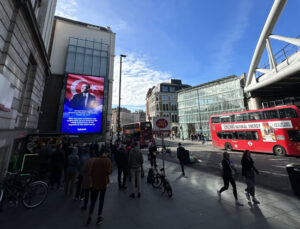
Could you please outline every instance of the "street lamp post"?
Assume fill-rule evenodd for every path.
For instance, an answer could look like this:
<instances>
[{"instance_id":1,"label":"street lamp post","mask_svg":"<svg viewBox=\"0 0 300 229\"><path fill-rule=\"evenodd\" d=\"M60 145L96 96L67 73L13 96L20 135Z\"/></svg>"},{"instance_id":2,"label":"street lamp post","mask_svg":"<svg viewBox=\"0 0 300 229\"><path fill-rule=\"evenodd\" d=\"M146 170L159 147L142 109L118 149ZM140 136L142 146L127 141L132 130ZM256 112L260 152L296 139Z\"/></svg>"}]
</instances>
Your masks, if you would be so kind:
<instances>
[{"instance_id":1,"label":"street lamp post","mask_svg":"<svg viewBox=\"0 0 300 229\"><path fill-rule=\"evenodd\" d=\"M120 58L120 68L119 83L119 98L118 113L118 121L117 134L118 144L120 141L120 133L121 129L120 122L120 113L121 97L121 83L122 67L122 60L123 56L125 59L126 55L122 55L121 53Z\"/></svg>"}]
</instances>

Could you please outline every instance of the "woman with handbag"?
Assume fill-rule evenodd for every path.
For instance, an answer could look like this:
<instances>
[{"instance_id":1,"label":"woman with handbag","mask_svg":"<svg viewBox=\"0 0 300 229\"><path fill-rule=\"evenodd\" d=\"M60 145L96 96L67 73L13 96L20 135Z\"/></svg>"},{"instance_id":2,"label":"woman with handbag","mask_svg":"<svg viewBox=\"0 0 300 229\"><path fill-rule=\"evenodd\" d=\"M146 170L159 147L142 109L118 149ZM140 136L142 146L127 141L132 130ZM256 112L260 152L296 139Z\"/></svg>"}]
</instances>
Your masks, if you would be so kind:
<instances>
[{"instance_id":1,"label":"woman with handbag","mask_svg":"<svg viewBox=\"0 0 300 229\"><path fill-rule=\"evenodd\" d=\"M239 206L243 206L243 205L238 199L236 185L235 180L233 176L233 171L237 172L236 171L236 169L232 166L230 161L230 157L229 153L225 151L223 154L222 166L224 186L218 191L217 192L220 200L221 198L221 193L229 188L229 183L231 183L233 189L233 193L235 198L236 205Z\"/></svg>"},{"instance_id":2,"label":"woman with handbag","mask_svg":"<svg viewBox=\"0 0 300 229\"><path fill-rule=\"evenodd\" d=\"M252 158L251 159L251 155L250 151L246 150L243 155L242 160L241 158L242 170L242 176L244 176L246 180L247 188L245 189L246 193L245 193L248 200L250 201L250 194L252 198L252 200L253 204L257 204L261 203L255 198L255 173L258 174L259 174L259 172L254 165L254 162Z\"/></svg>"}]
</instances>

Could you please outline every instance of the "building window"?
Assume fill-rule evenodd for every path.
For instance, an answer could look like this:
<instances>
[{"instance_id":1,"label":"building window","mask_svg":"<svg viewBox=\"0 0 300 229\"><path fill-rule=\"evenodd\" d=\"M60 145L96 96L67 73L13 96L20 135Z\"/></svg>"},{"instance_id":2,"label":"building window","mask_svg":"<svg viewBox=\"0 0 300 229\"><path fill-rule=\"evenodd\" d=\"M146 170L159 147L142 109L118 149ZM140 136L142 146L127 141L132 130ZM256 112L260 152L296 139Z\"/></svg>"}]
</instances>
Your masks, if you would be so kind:
<instances>
[{"instance_id":1,"label":"building window","mask_svg":"<svg viewBox=\"0 0 300 229\"><path fill-rule=\"evenodd\" d=\"M168 92L168 87L166 86L162 86L162 92Z\"/></svg>"},{"instance_id":2,"label":"building window","mask_svg":"<svg viewBox=\"0 0 300 229\"><path fill-rule=\"evenodd\" d=\"M156 105L156 109L158 112L159 108L159 104Z\"/></svg>"},{"instance_id":3,"label":"building window","mask_svg":"<svg viewBox=\"0 0 300 229\"><path fill-rule=\"evenodd\" d=\"M167 111L169 110L168 105L169 104L165 104L165 107Z\"/></svg>"},{"instance_id":4,"label":"building window","mask_svg":"<svg viewBox=\"0 0 300 229\"><path fill-rule=\"evenodd\" d=\"M170 92L175 92L175 88L173 87L168 88L170 89Z\"/></svg>"},{"instance_id":5,"label":"building window","mask_svg":"<svg viewBox=\"0 0 300 229\"><path fill-rule=\"evenodd\" d=\"M157 97L156 95L156 101L160 100L159 99L158 95Z\"/></svg>"},{"instance_id":6,"label":"building window","mask_svg":"<svg viewBox=\"0 0 300 229\"><path fill-rule=\"evenodd\" d=\"M162 98L163 101L168 101L168 99L169 99L167 95L163 95Z\"/></svg>"}]
</instances>

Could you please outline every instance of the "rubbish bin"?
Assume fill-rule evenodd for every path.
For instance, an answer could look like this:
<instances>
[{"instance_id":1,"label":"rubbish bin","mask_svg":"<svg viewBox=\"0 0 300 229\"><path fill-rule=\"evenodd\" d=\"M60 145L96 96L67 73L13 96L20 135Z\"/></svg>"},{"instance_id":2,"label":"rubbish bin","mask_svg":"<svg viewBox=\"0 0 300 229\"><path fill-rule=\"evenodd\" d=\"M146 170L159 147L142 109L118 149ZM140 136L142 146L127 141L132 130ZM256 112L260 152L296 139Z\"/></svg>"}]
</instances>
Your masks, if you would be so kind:
<instances>
[{"instance_id":1,"label":"rubbish bin","mask_svg":"<svg viewBox=\"0 0 300 229\"><path fill-rule=\"evenodd\" d=\"M289 164L286 166L287 172L288 173L291 185L294 192L297 196L300 196L300 164L296 164L292 163L293 164Z\"/></svg>"}]
</instances>

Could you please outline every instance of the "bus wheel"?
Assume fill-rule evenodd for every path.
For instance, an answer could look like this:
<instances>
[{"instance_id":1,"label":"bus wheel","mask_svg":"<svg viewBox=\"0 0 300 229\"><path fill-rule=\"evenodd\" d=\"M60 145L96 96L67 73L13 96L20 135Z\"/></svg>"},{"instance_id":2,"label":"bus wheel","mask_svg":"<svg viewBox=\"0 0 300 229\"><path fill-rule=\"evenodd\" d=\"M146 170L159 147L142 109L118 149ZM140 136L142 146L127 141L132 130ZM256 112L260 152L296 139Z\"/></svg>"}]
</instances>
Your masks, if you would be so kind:
<instances>
[{"instance_id":1,"label":"bus wheel","mask_svg":"<svg viewBox=\"0 0 300 229\"><path fill-rule=\"evenodd\" d=\"M286 149L285 151L284 147L278 145L274 147L273 150L274 154L278 156L285 156L286 154Z\"/></svg>"},{"instance_id":2,"label":"bus wheel","mask_svg":"<svg viewBox=\"0 0 300 229\"><path fill-rule=\"evenodd\" d=\"M230 143L226 143L225 146L225 150L230 151L232 151L232 145Z\"/></svg>"}]
</instances>

